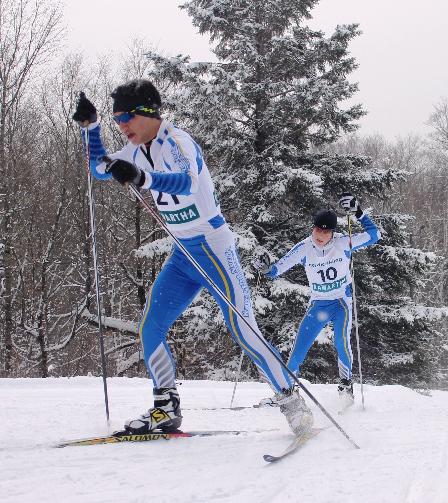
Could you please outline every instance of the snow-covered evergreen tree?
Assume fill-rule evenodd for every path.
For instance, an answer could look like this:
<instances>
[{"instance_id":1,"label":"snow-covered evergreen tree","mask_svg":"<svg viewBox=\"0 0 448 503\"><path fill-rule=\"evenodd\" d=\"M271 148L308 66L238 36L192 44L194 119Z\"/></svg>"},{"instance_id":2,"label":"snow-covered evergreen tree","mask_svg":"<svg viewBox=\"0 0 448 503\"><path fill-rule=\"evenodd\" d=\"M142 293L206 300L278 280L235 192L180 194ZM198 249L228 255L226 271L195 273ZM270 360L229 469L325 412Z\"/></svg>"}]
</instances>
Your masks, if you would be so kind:
<instances>
[{"instance_id":1,"label":"snow-covered evergreen tree","mask_svg":"<svg viewBox=\"0 0 448 503\"><path fill-rule=\"evenodd\" d=\"M364 204L385 198L392 185L404 173L371 165L367 157L333 155L321 153L323 147L357 128L356 122L364 113L360 105L343 106L344 101L353 96L358 86L347 79L357 64L348 51L349 42L360 33L356 24L337 26L331 37L307 27L306 23L317 0L270 1L236 0L190 0L183 5L201 33L208 33L214 46L217 63L192 63L186 55L169 58L154 53L148 54L153 66L149 75L160 86L166 98L166 111L195 136L204 148L218 188L223 211L238 236L240 247L248 278L256 279L250 262L258 253L267 252L276 260L298 241L310 233L312 214L321 207L336 204L339 193L349 190L360 196ZM357 262L362 330L368 333L361 342L368 358L369 379L384 381L392 376L395 363L415 361L415 354L424 355L419 337L421 326L413 325L414 333L399 349L393 333L401 322L389 314L397 314L401 306L412 302L404 292L397 296L397 289L416 283L431 262L431 256L417 250L408 250L409 242L399 226L393 227L399 216L383 216L378 220L385 235L382 247L365 252ZM262 279L255 295L259 322L263 333L287 355L306 307L308 294L304 272L297 268L272 283ZM217 354L218 345L210 342L225 329L210 299L202 297L192 308L186 318L190 322L180 325L180 332L196 334L193 343L208 347L209 357ZM303 373L308 378L332 379L336 374L332 345L324 344L313 348ZM229 368L235 367L237 352L226 348L226 358L220 357L220 365L229 361ZM385 287L395 275L391 272L401 270L392 289ZM409 358L404 357L394 362L390 354L406 353ZM394 262L389 260L393 247L397 251Z\"/></svg>"},{"instance_id":2,"label":"snow-covered evergreen tree","mask_svg":"<svg viewBox=\"0 0 448 503\"><path fill-rule=\"evenodd\" d=\"M444 232L440 232L440 220L443 213L443 177L437 176L437 171L443 164L433 150L420 138L413 136L397 139L393 144L378 135L362 138L353 135L330 147L332 151L342 153L357 152L369 156L373 165L402 171L405 176L399 183L394 184L394 192L392 197L377 205L383 229L383 239L371 252L367 269L362 260L358 264L358 255L355 262L361 274L357 281L364 288L367 283L364 278L372 278L372 287L367 294L368 302L361 303L361 317L366 369L371 379L385 382L397 381L417 386L446 386L446 361L448 348L446 342L446 324L447 308L443 306L444 261L445 253L443 246Z\"/></svg>"}]
</instances>

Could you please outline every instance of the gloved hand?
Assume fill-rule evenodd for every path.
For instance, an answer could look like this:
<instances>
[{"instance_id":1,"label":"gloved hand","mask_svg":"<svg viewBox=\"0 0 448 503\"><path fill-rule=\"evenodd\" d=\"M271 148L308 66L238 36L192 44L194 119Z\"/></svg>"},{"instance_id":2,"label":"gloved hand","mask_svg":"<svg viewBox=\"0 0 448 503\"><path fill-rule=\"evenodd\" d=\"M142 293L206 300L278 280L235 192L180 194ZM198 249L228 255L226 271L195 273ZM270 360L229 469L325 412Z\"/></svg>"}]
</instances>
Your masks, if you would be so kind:
<instances>
[{"instance_id":1,"label":"gloved hand","mask_svg":"<svg viewBox=\"0 0 448 503\"><path fill-rule=\"evenodd\" d=\"M344 192L340 197L339 204L346 212L350 213L354 213L357 219L362 217L363 213L358 200L355 196L348 192Z\"/></svg>"},{"instance_id":2,"label":"gloved hand","mask_svg":"<svg viewBox=\"0 0 448 503\"><path fill-rule=\"evenodd\" d=\"M253 266L261 273L268 276L272 269L272 266L269 255L265 253L253 261Z\"/></svg>"},{"instance_id":3,"label":"gloved hand","mask_svg":"<svg viewBox=\"0 0 448 503\"><path fill-rule=\"evenodd\" d=\"M145 182L145 173L139 168L133 164L127 161L121 159L117 159L111 160L110 158L104 157L103 160L107 165L106 169L106 173L111 173L114 179L123 185L130 182L139 187L143 186Z\"/></svg>"},{"instance_id":4,"label":"gloved hand","mask_svg":"<svg viewBox=\"0 0 448 503\"><path fill-rule=\"evenodd\" d=\"M86 97L84 92L80 92L75 112L72 117L81 127L87 127L91 123L97 122L97 112L95 107Z\"/></svg>"}]
</instances>

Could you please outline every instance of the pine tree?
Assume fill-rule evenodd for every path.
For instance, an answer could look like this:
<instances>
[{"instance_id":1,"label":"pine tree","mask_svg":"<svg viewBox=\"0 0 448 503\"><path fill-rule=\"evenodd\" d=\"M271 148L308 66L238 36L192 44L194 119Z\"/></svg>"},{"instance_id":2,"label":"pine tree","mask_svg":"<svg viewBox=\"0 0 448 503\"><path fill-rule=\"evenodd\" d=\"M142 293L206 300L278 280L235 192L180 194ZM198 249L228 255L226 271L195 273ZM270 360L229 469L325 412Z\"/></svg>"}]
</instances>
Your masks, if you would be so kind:
<instances>
[{"instance_id":1,"label":"pine tree","mask_svg":"<svg viewBox=\"0 0 448 503\"><path fill-rule=\"evenodd\" d=\"M357 64L349 54L348 45L360 32L356 24L338 26L330 37L305 25L317 0L272 1L232 0L191 0L183 5L201 33L209 33L218 63L191 63L187 56L166 58L155 53L148 54L153 66L149 76L162 88L167 99L165 106L171 117L189 129L205 149L207 162L213 172L223 211L236 234L248 278L255 280L256 274L251 266L252 258L266 251L275 261L310 232L313 213L319 208L336 204L338 195L349 189L365 202L384 199L395 181L403 176L401 172L372 165L367 157L352 155L337 155L322 153L322 148L357 128L356 122L364 113L360 104L342 108L341 103L354 95L358 86L347 79ZM299 322L305 311L308 297L304 271L297 267L272 283L262 279L256 293L255 303L262 332L287 356L293 342ZM383 380L381 373L391 362L382 360L383 355L395 352L389 331L390 317L383 309L381 296L374 295L381 283L391 279L390 271L384 260L385 244L382 249L368 250L357 260L362 327L368 334L363 342L375 380ZM332 379L337 375L332 345L324 344L313 348L303 371L307 378ZM191 323L195 323L194 311L207 304L205 319L196 341L206 340L210 355L216 351L210 336L224 331L223 323L217 321L217 308L201 298L190 311ZM403 271L393 288L398 288L422 274L431 261L423 252L418 268L408 264L409 255L397 255ZM404 251L409 244L403 235L392 238L395 218L381 217L386 246L392 239ZM387 293L387 302L395 313L405 298L396 299L391 288ZM234 368L237 357L228 352L229 368ZM421 345L414 336L415 349ZM188 334L189 328L184 323L183 329Z\"/></svg>"}]
</instances>

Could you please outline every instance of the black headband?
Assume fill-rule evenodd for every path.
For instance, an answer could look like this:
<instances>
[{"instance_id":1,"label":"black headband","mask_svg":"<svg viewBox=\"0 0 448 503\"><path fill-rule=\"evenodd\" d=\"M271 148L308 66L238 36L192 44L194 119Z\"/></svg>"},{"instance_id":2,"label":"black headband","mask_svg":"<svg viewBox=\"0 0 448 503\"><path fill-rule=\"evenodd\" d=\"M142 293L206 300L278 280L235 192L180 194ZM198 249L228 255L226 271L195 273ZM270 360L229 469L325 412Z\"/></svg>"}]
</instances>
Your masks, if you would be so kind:
<instances>
[{"instance_id":1,"label":"black headband","mask_svg":"<svg viewBox=\"0 0 448 503\"><path fill-rule=\"evenodd\" d=\"M147 110L143 110L141 114L142 115L154 116L159 114L159 106L144 96L132 95L119 95L114 97L113 108L113 112L129 112L136 109L138 107L143 107ZM152 109L152 112L148 111Z\"/></svg>"}]
</instances>

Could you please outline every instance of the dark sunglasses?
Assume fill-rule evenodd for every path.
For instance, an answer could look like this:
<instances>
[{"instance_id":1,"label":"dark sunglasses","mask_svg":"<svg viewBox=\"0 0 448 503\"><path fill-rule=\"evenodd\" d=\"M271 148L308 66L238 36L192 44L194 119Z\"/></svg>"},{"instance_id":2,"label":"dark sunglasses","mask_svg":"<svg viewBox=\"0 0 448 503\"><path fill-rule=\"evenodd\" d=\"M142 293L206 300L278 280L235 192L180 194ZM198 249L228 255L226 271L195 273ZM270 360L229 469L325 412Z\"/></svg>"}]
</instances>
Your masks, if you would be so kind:
<instances>
[{"instance_id":1,"label":"dark sunglasses","mask_svg":"<svg viewBox=\"0 0 448 503\"><path fill-rule=\"evenodd\" d=\"M113 120L118 124L122 123L125 124L131 121L135 116L139 114L139 112L144 112L140 114L142 115L155 113L156 111L155 109L142 106L139 106L134 109L128 112L124 112L118 115L113 116Z\"/></svg>"}]
</instances>

